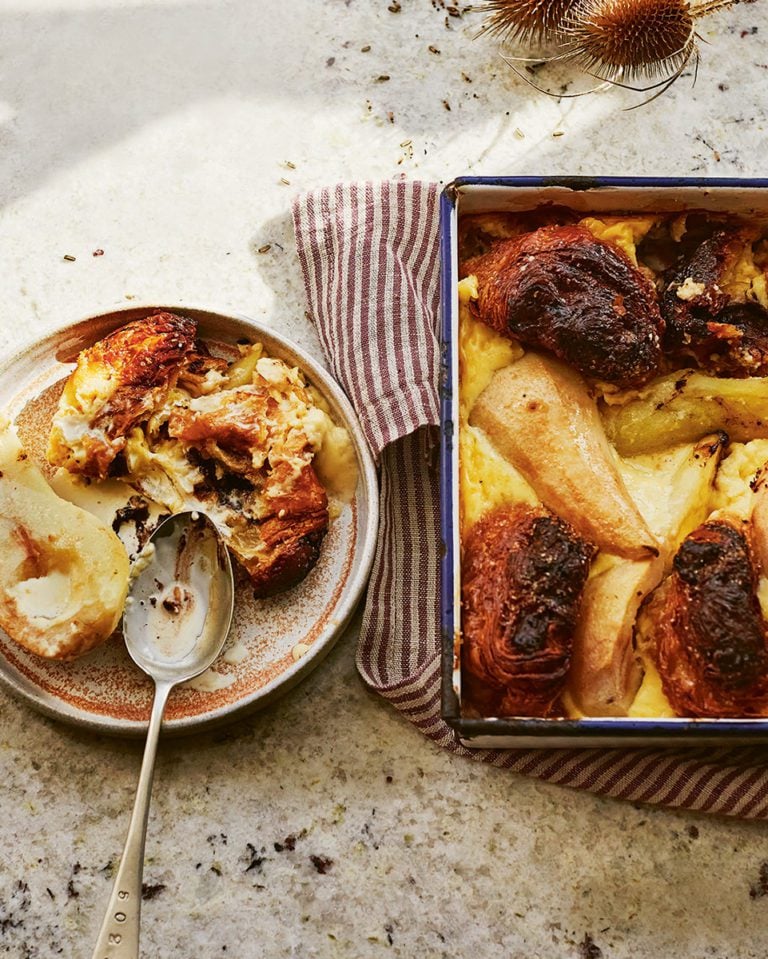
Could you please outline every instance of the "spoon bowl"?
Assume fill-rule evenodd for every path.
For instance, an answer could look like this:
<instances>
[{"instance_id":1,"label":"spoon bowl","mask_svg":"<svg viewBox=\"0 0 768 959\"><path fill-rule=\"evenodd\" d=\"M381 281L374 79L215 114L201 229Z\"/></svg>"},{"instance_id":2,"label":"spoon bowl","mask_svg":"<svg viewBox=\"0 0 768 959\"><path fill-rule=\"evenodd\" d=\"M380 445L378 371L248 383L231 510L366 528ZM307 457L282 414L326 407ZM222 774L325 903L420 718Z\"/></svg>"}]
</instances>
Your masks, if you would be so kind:
<instances>
[{"instance_id":1,"label":"spoon bowl","mask_svg":"<svg viewBox=\"0 0 768 959\"><path fill-rule=\"evenodd\" d=\"M175 514L159 525L142 553L143 568L133 580L123 619L123 633L129 655L142 670L157 680L176 683L191 679L209 667L218 655L230 628L234 606L234 588L230 557L215 527L208 517L198 511Z\"/></svg>"},{"instance_id":2,"label":"spoon bowl","mask_svg":"<svg viewBox=\"0 0 768 959\"><path fill-rule=\"evenodd\" d=\"M123 618L123 633L130 657L155 681L155 691L136 797L123 854L92 959L138 959L143 857L155 759L163 712L172 687L202 673L213 663L225 643L234 611L234 581L228 552L213 522L202 513L191 511L174 515L158 526L138 560L139 570L132 581Z\"/></svg>"}]
</instances>

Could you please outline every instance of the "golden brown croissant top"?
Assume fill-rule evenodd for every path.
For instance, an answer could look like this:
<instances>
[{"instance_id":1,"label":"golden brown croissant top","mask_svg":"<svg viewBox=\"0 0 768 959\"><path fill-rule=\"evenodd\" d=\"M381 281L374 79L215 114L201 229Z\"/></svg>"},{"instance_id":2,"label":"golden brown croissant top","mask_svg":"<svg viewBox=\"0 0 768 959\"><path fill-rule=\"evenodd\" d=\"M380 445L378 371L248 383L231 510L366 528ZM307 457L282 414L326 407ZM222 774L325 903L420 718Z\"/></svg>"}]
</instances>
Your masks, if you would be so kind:
<instances>
[{"instance_id":1,"label":"golden brown croissant top","mask_svg":"<svg viewBox=\"0 0 768 959\"><path fill-rule=\"evenodd\" d=\"M648 381L658 370L661 359L661 339L664 328L653 285L619 249L596 238L585 226L546 226L525 235L495 242L487 252L464 263L463 273L477 275L479 300L471 306L478 318L497 331L530 345L547 349L584 375L623 387L638 386Z\"/></svg>"},{"instance_id":2,"label":"golden brown croissant top","mask_svg":"<svg viewBox=\"0 0 768 959\"><path fill-rule=\"evenodd\" d=\"M744 717L765 715L768 708L768 651L767 632L756 593L758 578L745 524L714 518L702 524L685 539L674 559L673 572L654 594L644 614L643 630L653 635L656 661L665 694L677 715L707 717Z\"/></svg>"},{"instance_id":3,"label":"golden brown croissant top","mask_svg":"<svg viewBox=\"0 0 768 959\"><path fill-rule=\"evenodd\" d=\"M124 448L130 429L148 418L176 383L184 360L194 350L196 327L195 320L169 313L157 313L121 327L79 354L76 368L66 383L53 424L48 450L48 459L54 465L65 466L69 471L101 479L107 476L116 457Z\"/></svg>"},{"instance_id":4,"label":"golden brown croissant top","mask_svg":"<svg viewBox=\"0 0 768 959\"><path fill-rule=\"evenodd\" d=\"M468 697L484 715L548 716L563 688L569 664L576 618L595 547L580 538L567 523L545 510L520 505L495 509L475 524L466 537L462 586L462 654Z\"/></svg>"}]
</instances>

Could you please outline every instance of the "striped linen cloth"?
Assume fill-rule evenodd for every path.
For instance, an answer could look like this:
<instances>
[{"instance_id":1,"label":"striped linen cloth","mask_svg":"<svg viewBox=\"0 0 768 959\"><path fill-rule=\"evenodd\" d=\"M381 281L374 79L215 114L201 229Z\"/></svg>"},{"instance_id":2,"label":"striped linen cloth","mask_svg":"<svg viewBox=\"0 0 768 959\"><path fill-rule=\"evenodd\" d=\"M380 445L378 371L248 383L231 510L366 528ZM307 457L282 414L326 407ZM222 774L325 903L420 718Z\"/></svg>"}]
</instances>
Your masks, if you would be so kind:
<instances>
[{"instance_id":1,"label":"striped linen cloth","mask_svg":"<svg viewBox=\"0 0 768 959\"><path fill-rule=\"evenodd\" d=\"M351 399L380 468L381 529L361 626L357 665L363 679L437 744L458 753L543 780L618 798L745 818L768 818L768 750L757 748L678 750L639 749L467 750L440 716L439 544L438 449L438 226L439 187L429 183L395 181L339 185L298 196L293 205L294 228L310 311L331 368Z\"/></svg>"}]
</instances>

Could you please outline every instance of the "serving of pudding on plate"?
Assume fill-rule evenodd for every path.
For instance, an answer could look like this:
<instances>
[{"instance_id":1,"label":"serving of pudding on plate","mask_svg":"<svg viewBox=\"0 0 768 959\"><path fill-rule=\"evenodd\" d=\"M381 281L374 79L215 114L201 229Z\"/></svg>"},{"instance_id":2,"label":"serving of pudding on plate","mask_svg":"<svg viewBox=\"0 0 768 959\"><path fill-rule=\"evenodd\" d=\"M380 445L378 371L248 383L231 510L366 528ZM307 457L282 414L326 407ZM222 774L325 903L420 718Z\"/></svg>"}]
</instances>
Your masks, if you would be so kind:
<instances>
[{"instance_id":1,"label":"serving of pudding on plate","mask_svg":"<svg viewBox=\"0 0 768 959\"><path fill-rule=\"evenodd\" d=\"M704 212L585 216L563 208L544 207L529 212L464 216L459 235L459 511L461 547L461 708L466 717L768 717L768 379L768 236L764 222Z\"/></svg>"},{"instance_id":2,"label":"serving of pudding on plate","mask_svg":"<svg viewBox=\"0 0 768 959\"><path fill-rule=\"evenodd\" d=\"M47 455L50 463L90 482L116 478L133 486L140 497L171 512L197 505L216 518L233 554L247 572L258 595L268 595L297 584L315 564L329 521L327 490L349 498L357 482L355 455L347 431L334 423L320 395L309 387L300 371L266 354L259 343L241 345L239 358L231 362L212 355L198 337L194 320L168 313L155 313L125 326L80 353L75 370L66 383L52 425Z\"/></svg>"},{"instance_id":3,"label":"serving of pudding on plate","mask_svg":"<svg viewBox=\"0 0 768 959\"><path fill-rule=\"evenodd\" d=\"M15 562L26 612L43 596L47 626L56 618L83 624L82 643L76 634L69 652L23 646L20 625L0 618L0 687L53 718L101 733L132 737L145 736L152 700L152 685L129 656L122 638L120 622L128 576L148 561L150 535L165 515L188 509L209 515L225 537L235 572L235 613L222 654L204 674L173 689L163 721L167 733L175 735L214 727L276 700L319 666L344 631L364 590L374 556L378 519L377 470L356 417L340 386L321 364L280 332L245 315L189 305L131 305L71 322L32 342L0 365L0 405L11 425L11 435L53 503L69 509L54 530L28 526L34 561ZM66 527L77 537L91 529L81 565L71 563L72 549L63 539L55 564L44 560L35 540ZM109 615L98 615L92 601L109 598ZM0 516L9 505L0 476ZM108 564L113 556L121 557L125 568ZM106 581L117 570L111 590Z\"/></svg>"},{"instance_id":4,"label":"serving of pudding on plate","mask_svg":"<svg viewBox=\"0 0 768 959\"><path fill-rule=\"evenodd\" d=\"M46 446L53 490L31 462L24 468L35 476L15 485L13 502L40 516L36 525L28 516L17 539L27 548L12 587L4 590L2 626L11 637L39 655L70 659L106 640L118 622L128 583L128 553L116 536L126 525L139 534L126 541L134 559L161 516L196 507L214 518L255 597L268 597L297 585L316 564L337 504L351 498L357 484L357 459L348 431L333 420L328 404L299 369L267 354L261 343L243 343L227 358L217 355L198 337L195 319L159 310L122 326L80 352L58 400ZM47 631L65 613L69 616L68 641L30 641L31 603L41 596L42 558L47 553L56 552L47 582L58 587L59 611L49 619ZM126 500L107 524L67 500L87 506L120 483ZM74 594L83 593L86 608L115 581L98 626L71 616ZM89 563L103 572L105 552L114 553L113 580L83 574ZM10 492L2 498L12 479L5 475L0 482L0 501L5 519L9 517ZM12 459L25 455L16 437L4 442L15 443ZM44 499L48 513L39 514Z\"/></svg>"}]
</instances>

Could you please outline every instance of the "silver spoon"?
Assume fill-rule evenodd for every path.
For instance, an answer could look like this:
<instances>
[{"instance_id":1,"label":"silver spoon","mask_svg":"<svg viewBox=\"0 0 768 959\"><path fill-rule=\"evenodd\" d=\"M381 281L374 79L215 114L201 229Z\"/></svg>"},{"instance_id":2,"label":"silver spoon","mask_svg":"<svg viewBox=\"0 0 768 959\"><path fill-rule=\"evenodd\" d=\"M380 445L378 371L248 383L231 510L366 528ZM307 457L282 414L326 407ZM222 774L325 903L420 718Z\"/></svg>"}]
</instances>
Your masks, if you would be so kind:
<instances>
[{"instance_id":1,"label":"silver spoon","mask_svg":"<svg viewBox=\"0 0 768 959\"><path fill-rule=\"evenodd\" d=\"M183 512L168 519L157 528L150 539L149 562L132 582L123 618L124 639L131 658L155 681L155 692L135 802L121 862L92 959L138 959L141 894L145 838L155 759L162 717L171 688L200 674L214 662L224 644L230 627L234 603L233 575L228 553L213 523L203 513Z\"/></svg>"}]
</instances>

